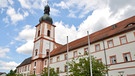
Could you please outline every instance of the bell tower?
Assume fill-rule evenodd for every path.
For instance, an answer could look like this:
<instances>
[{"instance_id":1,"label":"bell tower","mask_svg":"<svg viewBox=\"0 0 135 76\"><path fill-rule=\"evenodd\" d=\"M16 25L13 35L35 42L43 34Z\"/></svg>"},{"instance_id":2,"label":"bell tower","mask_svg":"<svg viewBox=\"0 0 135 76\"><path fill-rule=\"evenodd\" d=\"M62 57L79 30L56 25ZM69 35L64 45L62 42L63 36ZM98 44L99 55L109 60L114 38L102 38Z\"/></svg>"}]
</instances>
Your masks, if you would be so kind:
<instances>
[{"instance_id":1,"label":"bell tower","mask_svg":"<svg viewBox=\"0 0 135 76\"><path fill-rule=\"evenodd\" d=\"M53 25L53 21L51 17L49 16L50 8L47 4L44 8L44 15L39 19L39 23L40 24L36 25L36 31L34 40L34 44L32 56L32 62L31 67L32 73L37 74L35 75L40 75L43 69L43 60L47 55L47 51L45 51L49 49L51 53L51 51L55 48L56 48L55 37L55 25Z\"/></svg>"}]
</instances>

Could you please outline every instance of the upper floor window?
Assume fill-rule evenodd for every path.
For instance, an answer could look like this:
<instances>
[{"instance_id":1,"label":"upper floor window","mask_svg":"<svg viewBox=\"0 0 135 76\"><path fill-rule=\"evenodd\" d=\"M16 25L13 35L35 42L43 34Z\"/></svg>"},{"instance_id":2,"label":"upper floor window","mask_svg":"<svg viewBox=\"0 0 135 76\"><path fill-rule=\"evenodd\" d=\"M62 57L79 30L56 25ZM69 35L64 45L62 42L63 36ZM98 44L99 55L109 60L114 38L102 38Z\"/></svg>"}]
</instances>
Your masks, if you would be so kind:
<instances>
[{"instance_id":1,"label":"upper floor window","mask_svg":"<svg viewBox=\"0 0 135 76\"><path fill-rule=\"evenodd\" d=\"M27 71L27 64L25 67L25 71Z\"/></svg>"},{"instance_id":2,"label":"upper floor window","mask_svg":"<svg viewBox=\"0 0 135 76\"><path fill-rule=\"evenodd\" d=\"M127 24L126 28L127 27L129 27L135 25L135 22L134 22Z\"/></svg>"},{"instance_id":3,"label":"upper floor window","mask_svg":"<svg viewBox=\"0 0 135 76\"><path fill-rule=\"evenodd\" d=\"M28 64L28 70L29 72L29 68L30 68Z\"/></svg>"},{"instance_id":4,"label":"upper floor window","mask_svg":"<svg viewBox=\"0 0 135 76\"><path fill-rule=\"evenodd\" d=\"M77 51L74 51L73 53L73 57L77 57Z\"/></svg>"},{"instance_id":5,"label":"upper floor window","mask_svg":"<svg viewBox=\"0 0 135 76\"><path fill-rule=\"evenodd\" d=\"M40 30L38 30L38 38L40 35Z\"/></svg>"},{"instance_id":6,"label":"upper floor window","mask_svg":"<svg viewBox=\"0 0 135 76\"><path fill-rule=\"evenodd\" d=\"M100 49L100 44L96 44L98 45L95 45L95 51L99 51Z\"/></svg>"},{"instance_id":7,"label":"upper floor window","mask_svg":"<svg viewBox=\"0 0 135 76\"><path fill-rule=\"evenodd\" d=\"M123 44L127 43L127 39L126 36L122 36L121 38L120 36L120 43Z\"/></svg>"},{"instance_id":8,"label":"upper floor window","mask_svg":"<svg viewBox=\"0 0 135 76\"><path fill-rule=\"evenodd\" d=\"M47 36L51 37L50 36L50 30L47 30Z\"/></svg>"},{"instance_id":9,"label":"upper floor window","mask_svg":"<svg viewBox=\"0 0 135 76\"><path fill-rule=\"evenodd\" d=\"M58 55L57 58L57 62L60 61L60 57Z\"/></svg>"},{"instance_id":10,"label":"upper floor window","mask_svg":"<svg viewBox=\"0 0 135 76\"><path fill-rule=\"evenodd\" d=\"M107 40L108 48L110 48L114 46L113 41L114 40L109 40L108 42Z\"/></svg>"},{"instance_id":11,"label":"upper floor window","mask_svg":"<svg viewBox=\"0 0 135 76\"><path fill-rule=\"evenodd\" d=\"M67 60L68 59L67 54L64 54L64 59Z\"/></svg>"},{"instance_id":12,"label":"upper floor window","mask_svg":"<svg viewBox=\"0 0 135 76\"><path fill-rule=\"evenodd\" d=\"M57 67L56 70L57 73L59 73L59 67Z\"/></svg>"},{"instance_id":13,"label":"upper floor window","mask_svg":"<svg viewBox=\"0 0 135 76\"><path fill-rule=\"evenodd\" d=\"M116 59L116 55L112 56L110 56L110 63L112 64L116 64L117 63Z\"/></svg>"},{"instance_id":14,"label":"upper floor window","mask_svg":"<svg viewBox=\"0 0 135 76\"><path fill-rule=\"evenodd\" d=\"M129 51L128 53L124 53L123 55L125 63L126 62L131 61L131 55Z\"/></svg>"},{"instance_id":15,"label":"upper floor window","mask_svg":"<svg viewBox=\"0 0 135 76\"><path fill-rule=\"evenodd\" d=\"M87 55L88 53L88 48L84 48L84 55Z\"/></svg>"}]
</instances>

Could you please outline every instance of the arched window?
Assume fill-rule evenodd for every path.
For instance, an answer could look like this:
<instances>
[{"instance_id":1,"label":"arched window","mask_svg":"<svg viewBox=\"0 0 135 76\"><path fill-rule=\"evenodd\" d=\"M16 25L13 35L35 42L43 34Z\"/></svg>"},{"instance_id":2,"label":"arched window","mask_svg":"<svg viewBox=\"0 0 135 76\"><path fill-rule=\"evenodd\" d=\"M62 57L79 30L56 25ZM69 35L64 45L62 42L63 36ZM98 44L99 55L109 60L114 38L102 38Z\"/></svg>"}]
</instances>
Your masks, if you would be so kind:
<instances>
[{"instance_id":1,"label":"arched window","mask_svg":"<svg viewBox=\"0 0 135 76\"><path fill-rule=\"evenodd\" d=\"M38 38L40 35L40 29L38 32Z\"/></svg>"},{"instance_id":2,"label":"arched window","mask_svg":"<svg viewBox=\"0 0 135 76\"><path fill-rule=\"evenodd\" d=\"M51 37L50 36L50 30L47 30L47 36Z\"/></svg>"}]
</instances>

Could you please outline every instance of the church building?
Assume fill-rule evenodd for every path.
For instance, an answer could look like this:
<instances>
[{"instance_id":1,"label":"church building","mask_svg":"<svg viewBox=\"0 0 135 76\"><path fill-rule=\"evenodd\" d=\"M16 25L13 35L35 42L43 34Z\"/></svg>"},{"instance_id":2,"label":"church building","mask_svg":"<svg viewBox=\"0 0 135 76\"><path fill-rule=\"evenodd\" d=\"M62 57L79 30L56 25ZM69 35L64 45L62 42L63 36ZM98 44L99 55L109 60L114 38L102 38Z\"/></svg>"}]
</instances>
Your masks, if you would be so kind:
<instances>
[{"instance_id":1,"label":"church building","mask_svg":"<svg viewBox=\"0 0 135 76\"><path fill-rule=\"evenodd\" d=\"M101 30L93 33L89 35L90 39L90 49L92 56L96 57L97 60L99 60L108 66L108 75L105 76L135 76L135 16L129 18L112 25ZM17 66L17 72L18 74L22 74L24 76L28 76L31 74L35 74L36 76L40 76L42 72L43 69L49 65L52 69L53 67L55 71L59 73L59 76L66 76L67 72L67 68L66 64L67 60L67 44L63 45L59 44L60 43L55 42L55 25L53 25L53 21L49 14L50 12L50 8L47 4L44 8L44 14L39 20L39 24L36 25L36 31L34 41L34 45L33 49L32 56L24 60L21 64ZM73 60L71 59L76 58L79 56L85 56L85 54L84 53L88 51L88 37L86 36L81 38L80 38L69 43L68 42L69 47L68 60Z\"/></svg>"}]
</instances>

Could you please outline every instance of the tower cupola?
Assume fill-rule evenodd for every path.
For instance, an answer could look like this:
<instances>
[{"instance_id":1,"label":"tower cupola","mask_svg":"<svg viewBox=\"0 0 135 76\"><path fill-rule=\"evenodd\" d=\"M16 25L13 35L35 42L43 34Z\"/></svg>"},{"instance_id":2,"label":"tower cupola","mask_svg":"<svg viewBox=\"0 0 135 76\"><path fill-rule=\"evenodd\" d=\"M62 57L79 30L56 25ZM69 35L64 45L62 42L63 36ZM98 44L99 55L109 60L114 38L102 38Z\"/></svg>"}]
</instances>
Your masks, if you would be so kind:
<instances>
[{"instance_id":1,"label":"tower cupola","mask_svg":"<svg viewBox=\"0 0 135 76\"><path fill-rule=\"evenodd\" d=\"M50 9L49 5L46 5L44 8L44 15L39 19L39 23L40 22L44 21L49 23L52 24L53 24L53 20L52 19L49 15L50 15L49 12L50 14Z\"/></svg>"}]
</instances>

